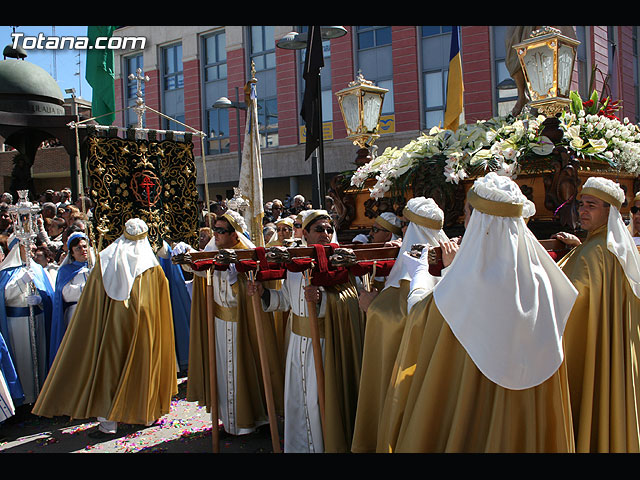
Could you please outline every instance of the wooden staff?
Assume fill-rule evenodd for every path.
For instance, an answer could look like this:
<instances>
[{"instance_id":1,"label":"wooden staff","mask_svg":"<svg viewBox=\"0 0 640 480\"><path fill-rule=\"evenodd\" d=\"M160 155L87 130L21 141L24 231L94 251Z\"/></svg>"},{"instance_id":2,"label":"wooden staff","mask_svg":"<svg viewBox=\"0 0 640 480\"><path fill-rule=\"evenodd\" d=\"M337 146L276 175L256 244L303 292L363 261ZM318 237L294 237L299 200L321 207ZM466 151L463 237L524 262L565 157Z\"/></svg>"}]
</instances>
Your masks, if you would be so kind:
<instances>
[{"instance_id":1,"label":"wooden staff","mask_svg":"<svg viewBox=\"0 0 640 480\"><path fill-rule=\"evenodd\" d=\"M281 453L279 435L272 388L268 358L265 345L263 326L261 320L263 311L260 304L260 299L255 293L252 297L253 310L255 321L260 360L265 392L273 449L274 453ZM255 282L254 274L253 270L248 272L251 283Z\"/></svg>"},{"instance_id":2,"label":"wooden staff","mask_svg":"<svg viewBox=\"0 0 640 480\"><path fill-rule=\"evenodd\" d=\"M310 325L313 349L314 363L317 380L318 398L321 420L323 432L326 432L325 423L325 377L324 372L322 348L320 340L320 335L318 323L318 317L316 303L312 301L307 301L308 314ZM309 286L311 279L309 270L305 270L303 273L307 286Z\"/></svg>"},{"instance_id":3,"label":"wooden staff","mask_svg":"<svg viewBox=\"0 0 640 480\"><path fill-rule=\"evenodd\" d=\"M213 272L208 268L206 279L207 326L208 328L208 353L209 372L211 407L212 431L212 441L213 453L219 453L218 411L217 376L215 334L215 300L213 286Z\"/></svg>"}]
</instances>

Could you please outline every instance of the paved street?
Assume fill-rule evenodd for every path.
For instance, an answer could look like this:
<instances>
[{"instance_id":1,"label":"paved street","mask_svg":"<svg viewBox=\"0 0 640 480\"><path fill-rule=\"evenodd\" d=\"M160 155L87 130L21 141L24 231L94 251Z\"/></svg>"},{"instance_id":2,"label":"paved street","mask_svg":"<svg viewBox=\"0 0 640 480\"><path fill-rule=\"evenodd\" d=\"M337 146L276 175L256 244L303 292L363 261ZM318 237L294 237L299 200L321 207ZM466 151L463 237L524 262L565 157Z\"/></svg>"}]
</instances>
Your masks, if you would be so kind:
<instances>
[{"instance_id":1,"label":"paved street","mask_svg":"<svg viewBox=\"0 0 640 480\"><path fill-rule=\"evenodd\" d=\"M186 378L180 378L179 383L179 391L172 403L171 411L150 427L145 427L130 425L121 425L113 439L93 439L88 436L98 425L95 419L70 421L68 417L60 417L49 419L32 415L27 407L18 410L17 415L7 420L0 428L0 454L5 453L212 453L211 420L210 414L195 403L185 401L186 387ZM221 434L219 442L221 453L272 453L270 429L266 426L251 435L236 437Z\"/></svg>"}]
</instances>

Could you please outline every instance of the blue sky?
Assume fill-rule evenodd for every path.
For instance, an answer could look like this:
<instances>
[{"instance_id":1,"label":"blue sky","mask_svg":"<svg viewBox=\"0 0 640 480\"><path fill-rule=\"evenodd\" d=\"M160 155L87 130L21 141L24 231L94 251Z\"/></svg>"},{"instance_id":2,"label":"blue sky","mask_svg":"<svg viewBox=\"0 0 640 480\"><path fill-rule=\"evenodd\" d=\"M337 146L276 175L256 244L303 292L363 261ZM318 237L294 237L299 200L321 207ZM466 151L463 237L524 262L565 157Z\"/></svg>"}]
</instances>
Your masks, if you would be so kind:
<instances>
[{"instance_id":1,"label":"blue sky","mask_svg":"<svg viewBox=\"0 0 640 480\"><path fill-rule=\"evenodd\" d=\"M64 93L66 88L74 88L78 96L91 101L91 86L86 82L85 75L86 59L85 50L60 49L55 51L55 55L49 50L29 49L26 60L41 67L57 80L65 99L70 95ZM37 37L40 32L46 37L54 36L87 36L87 26L16 26L16 32L22 32L24 36ZM14 29L10 26L0 26L0 52L7 45L12 43L11 33Z\"/></svg>"}]
</instances>

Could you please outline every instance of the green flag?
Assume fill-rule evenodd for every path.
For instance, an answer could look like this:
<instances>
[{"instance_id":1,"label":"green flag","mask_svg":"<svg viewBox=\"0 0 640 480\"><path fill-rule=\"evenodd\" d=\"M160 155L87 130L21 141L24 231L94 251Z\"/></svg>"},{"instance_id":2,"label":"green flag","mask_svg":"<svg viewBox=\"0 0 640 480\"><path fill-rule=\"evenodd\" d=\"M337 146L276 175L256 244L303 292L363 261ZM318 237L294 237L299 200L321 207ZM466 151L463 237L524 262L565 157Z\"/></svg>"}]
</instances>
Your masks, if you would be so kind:
<instances>
[{"instance_id":1,"label":"green flag","mask_svg":"<svg viewBox=\"0 0 640 480\"><path fill-rule=\"evenodd\" d=\"M91 48L87 50L86 63L86 79L92 88L92 113L98 123L102 125L111 125L115 120L115 113L114 54L112 49L104 48ZM96 39L100 37L107 38L111 37L117 27L113 26L88 26L87 35L89 39L89 45L94 46ZM107 41L101 40L100 45L105 46Z\"/></svg>"}]
</instances>

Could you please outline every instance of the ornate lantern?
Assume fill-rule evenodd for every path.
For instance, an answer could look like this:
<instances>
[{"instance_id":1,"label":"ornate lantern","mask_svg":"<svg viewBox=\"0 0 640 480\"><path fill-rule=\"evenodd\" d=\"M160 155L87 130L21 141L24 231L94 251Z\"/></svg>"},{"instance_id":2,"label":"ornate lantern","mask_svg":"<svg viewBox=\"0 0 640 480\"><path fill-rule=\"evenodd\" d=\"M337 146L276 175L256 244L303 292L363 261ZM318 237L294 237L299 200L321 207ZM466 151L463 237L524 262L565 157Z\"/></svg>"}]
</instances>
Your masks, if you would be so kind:
<instances>
[{"instance_id":1,"label":"ornate lantern","mask_svg":"<svg viewBox=\"0 0 640 480\"><path fill-rule=\"evenodd\" d=\"M352 139L354 144L360 147L356 161L359 166L370 160L369 149L378 137L378 126L384 98L389 89L374 86L372 82L365 79L360 71L354 81L349 83L348 87L336 93L347 132L347 138Z\"/></svg>"},{"instance_id":2,"label":"ornate lantern","mask_svg":"<svg viewBox=\"0 0 640 480\"><path fill-rule=\"evenodd\" d=\"M559 113L570 104L569 95L577 48L580 42L561 34L560 30L550 27L544 27L533 32L530 38L518 44L513 46L517 53L522 68L529 93L532 100L529 105L548 117L552 117Z\"/></svg>"}]
</instances>

